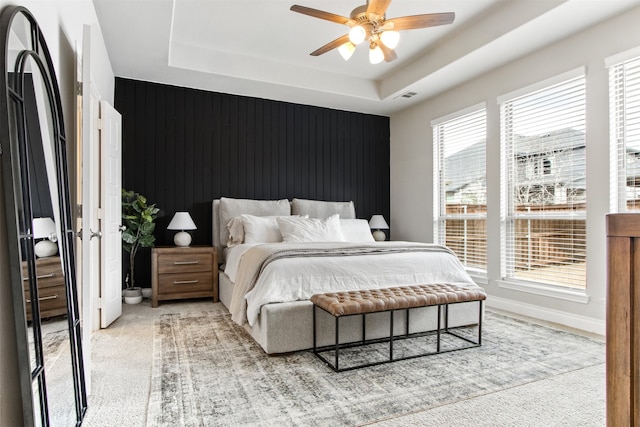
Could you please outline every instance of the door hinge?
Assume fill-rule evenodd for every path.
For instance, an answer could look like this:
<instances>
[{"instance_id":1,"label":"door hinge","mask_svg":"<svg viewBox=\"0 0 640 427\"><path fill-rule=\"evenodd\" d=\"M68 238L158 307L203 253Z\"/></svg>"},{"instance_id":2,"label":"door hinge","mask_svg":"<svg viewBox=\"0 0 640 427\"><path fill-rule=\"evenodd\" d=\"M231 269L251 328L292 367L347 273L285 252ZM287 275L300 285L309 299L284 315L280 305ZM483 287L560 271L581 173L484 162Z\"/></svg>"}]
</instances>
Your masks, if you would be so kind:
<instances>
[{"instance_id":1,"label":"door hinge","mask_svg":"<svg viewBox=\"0 0 640 427\"><path fill-rule=\"evenodd\" d=\"M79 81L77 82L76 83L76 95L78 96L82 95L83 85L83 83Z\"/></svg>"},{"instance_id":2,"label":"door hinge","mask_svg":"<svg viewBox=\"0 0 640 427\"><path fill-rule=\"evenodd\" d=\"M97 118L96 121L96 125L98 130L102 130L103 129L103 125L104 123L103 119L99 118Z\"/></svg>"},{"instance_id":3,"label":"door hinge","mask_svg":"<svg viewBox=\"0 0 640 427\"><path fill-rule=\"evenodd\" d=\"M96 208L96 214L98 219L104 219L103 216L103 212L102 208Z\"/></svg>"},{"instance_id":4,"label":"door hinge","mask_svg":"<svg viewBox=\"0 0 640 427\"><path fill-rule=\"evenodd\" d=\"M98 298L97 301L97 303L98 309L102 309L103 307L103 302L102 298Z\"/></svg>"}]
</instances>

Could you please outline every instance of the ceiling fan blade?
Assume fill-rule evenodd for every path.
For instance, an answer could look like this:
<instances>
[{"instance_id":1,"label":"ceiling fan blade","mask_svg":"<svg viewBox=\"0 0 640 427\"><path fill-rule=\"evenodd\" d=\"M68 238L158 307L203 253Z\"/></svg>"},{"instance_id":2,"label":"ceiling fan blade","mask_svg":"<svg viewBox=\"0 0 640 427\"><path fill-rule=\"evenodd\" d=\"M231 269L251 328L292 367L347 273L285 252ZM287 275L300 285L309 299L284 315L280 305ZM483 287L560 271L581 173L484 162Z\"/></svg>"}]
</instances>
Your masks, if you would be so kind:
<instances>
[{"instance_id":1,"label":"ceiling fan blade","mask_svg":"<svg viewBox=\"0 0 640 427\"><path fill-rule=\"evenodd\" d=\"M391 49L384 45L385 44L381 42L376 44L379 46L382 51L384 55L384 59L386 62L390 62L396 59L397 59L397 55L395 51Z\"/></svg>"},{"instance_id":2,"label":"ceiling fan blade","mask_svg":"<svg viewBox=\"0 0 640 427\"><path fill-rule=\"evenodd\" d=\"M374 14L380 18L384 17L385 13L391 2L391 0L369 0L367 8L367 14ZM369 17L374 20L378 18L375 17Z\"/></svg>"},{"instance_id":3,"label":"ceiling fan blade","mask_svg":"<svg viewBox=\"0 0 640 427\"><path fill-rule=\"evenodd\" d=\"M333 49L337 48L343 44L349 41L349 36L346 34L330 42L319 48L310 54L312 56L318 56L323 54Z\"/></svg>"},{"instance_id":4,"label":"ceiling fan blade","mask_svg":"<svg viewBox=\"0 0 640 427\"><path fill-rule=\"evenodd\" d=\"M405 30L424 28L450 24L454 21L455 13L451 12L447 13L441 13L417 15L394 18L387 20L384 25L385 29L392 29L396 31Z\"/></svg>"},{"instance_id":5,"label":"ceiling fan blade","mask_svg":"<svg viewBox=\"0 0 640 427\"><path fill-rule=\"evenodd\" d=\"M317 18L326 20L337 23L351 26L355 25L355 22L349 18L335 14L311 8L299 5L293 5L289 10L296 12Z\"/></svg>"}]
</instances>

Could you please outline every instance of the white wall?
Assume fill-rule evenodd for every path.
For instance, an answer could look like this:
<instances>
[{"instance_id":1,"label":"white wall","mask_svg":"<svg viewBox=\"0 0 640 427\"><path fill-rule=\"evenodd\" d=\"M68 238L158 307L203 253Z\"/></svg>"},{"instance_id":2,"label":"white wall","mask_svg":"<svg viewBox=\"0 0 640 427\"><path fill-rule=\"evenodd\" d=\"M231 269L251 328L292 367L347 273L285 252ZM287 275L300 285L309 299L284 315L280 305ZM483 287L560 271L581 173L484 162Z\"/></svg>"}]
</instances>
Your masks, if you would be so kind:
<instances>
[{"instance_id":1,"label":"white wall","mask_svg":"<svg viewBox=\"0 0 640 427\"><path fill-rule=\"evenodd\" d=\"M605 215L609 209L609 149L608 72L604 64L604 58L640 45L640 7L481 76L420 104L391 116L391 227L393 240L433 241L433 148L431 120L482 102L487 102L487 178L488 188L497 190L488 194L488 282L483 284L489 294L488 305L604 334L606 283ZM500 149L499 109L496 98L501 95L576 68L586 65L587 73L587 291L589 299L586 304L500 287L497 282L500 278L499 249L500 223L499 219Z\"/></svg>"},{"instance_id":2,"label":"white wall","mask_svg":"<svg viewBox=\"0 0 640 427\"><path fill-rule=\"evenodd\" d=\"M0 0L0 9L7 5L18 4L27 7L35 17L41 27L54 63L60 89L67 137L70 144L74 144L75 134L75 96L76 44L81 51L83 24L99 26L93 3L89 0L62 1L36 0L19 2ZM0 425L5 426L22 425L22 417L17 368L17 360L12 306L11 286L5 274L0 274L0 367ZM97 62L100 69L94 76L103 96L113 104L114 89L114 76L104 47L98 47ZM0 197L0 271L8 272L8 250L15 250L15 244L7 241L4 225L4 197ZM4 185L0 181L0 189Z\"/></svg>"}]
</instances>

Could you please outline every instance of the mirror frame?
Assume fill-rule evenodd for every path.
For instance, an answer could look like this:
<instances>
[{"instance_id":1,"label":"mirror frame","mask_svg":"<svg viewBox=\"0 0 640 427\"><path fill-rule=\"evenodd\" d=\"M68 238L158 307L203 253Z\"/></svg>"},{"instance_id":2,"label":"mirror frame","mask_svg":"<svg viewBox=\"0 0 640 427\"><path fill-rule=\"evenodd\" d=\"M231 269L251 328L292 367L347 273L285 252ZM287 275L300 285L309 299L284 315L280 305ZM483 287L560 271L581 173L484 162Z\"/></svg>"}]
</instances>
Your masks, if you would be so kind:
<instances>
[{"instance_id":1,"label":"mirror frame","mask_svg":"<svg viewBox=\"0 0 640 427\"><path fill-rule=\"evenodd\" d=\"M5 6L0 14L0 59L1 63L0 86L3 90L0 100L0 151L5 207L5 214L10 266L10 279L12 290L24 425L39 425L46 426L50 425L44 363L42 351L42 341L32 222L33 218L30 188L30 178L24 94L24 79L26 62L37 65L42 78L51 115L51 129L55 168L61 234L59 244L67 301L67 316L75 402L76 426L81 424L87 409L87 398L81 340L81 327L77 291L74 249L75 232L72 227L71 205L67 156L67 148L59 89L51 57L39 25L29 10L21 6ZM24 19L30 30L30 46L18 53L15 62L10 63L9 39L14 19L19 16ZM35 355L29 355L28 331L23 282L28 282L31 296L32 322ZM28 277L23 277L22 262L27 264ZM30 356L35 360L35 366L32 370ZM34 394L35 386L38 393Z\"/></svg>"}]
</instances>

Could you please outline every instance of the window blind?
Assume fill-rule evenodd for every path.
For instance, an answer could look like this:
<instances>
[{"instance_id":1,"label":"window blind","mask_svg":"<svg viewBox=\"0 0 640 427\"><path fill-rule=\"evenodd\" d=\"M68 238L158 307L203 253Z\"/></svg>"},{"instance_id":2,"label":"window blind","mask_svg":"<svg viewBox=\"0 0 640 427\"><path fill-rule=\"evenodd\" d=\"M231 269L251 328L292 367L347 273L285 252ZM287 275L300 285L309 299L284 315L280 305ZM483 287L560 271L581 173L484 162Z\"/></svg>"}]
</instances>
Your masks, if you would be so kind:
<instances>
[{"instance_id":1,"label":"window blind","mask_svg":"<svg viewBox=\"0 0 640 427\"><path fill-rule=\"evenodd\" d=\"M486 271L486 109L482 108L476 111L465 113L445 121L438 122L433 128L436 165L434 169L436 175L434 192L438 195L438 217L436 218L438 242L447 246L455 252L465 266L474 269Z\"/></svg>"},{"instance_id":2,"label":"window blind","mask_svg":"<svg viewBox=\"0 0 640 427\"><path fill-rule=\"evenodd\" d=\"M585 288L586 220L586 196L585 77L580 75L501 102L501 141L503 146L504 190L502 197L504 221L504 229L502 247L504 255L503 278L576 288Z\"/></svg>"},{"instance_id":3,"label":"window blind","mask_svg":"<svg viewBox=\"0 0 640 427\"><path fill-rule=\"evenodd\" d=\"M615 180L617 187L618 212L640 211L640 56L613 65L609 69L610 94L611 140L617 155L612 158L615 163L612 168L618 172Z\"/></svg>"}]
</instances>

